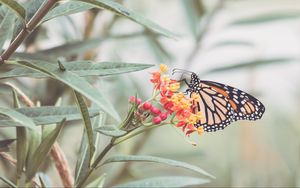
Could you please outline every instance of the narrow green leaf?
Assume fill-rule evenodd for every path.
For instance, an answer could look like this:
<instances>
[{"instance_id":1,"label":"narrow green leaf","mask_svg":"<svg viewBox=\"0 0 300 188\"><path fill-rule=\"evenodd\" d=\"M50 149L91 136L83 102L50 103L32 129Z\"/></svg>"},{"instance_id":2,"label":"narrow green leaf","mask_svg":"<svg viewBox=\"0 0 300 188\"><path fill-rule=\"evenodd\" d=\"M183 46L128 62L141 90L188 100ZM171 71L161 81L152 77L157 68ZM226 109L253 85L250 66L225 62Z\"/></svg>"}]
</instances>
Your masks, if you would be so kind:
<instances>
[{"instance_id":1,"label":"narrow green leaf","mask_svg":"<svg viewBox=\"0 0 300 188\"><path fill-rule=\"evenodd\" d=\"M137 181L135 181L127 183L120 185L113 186L113 188L127 188L140 187L138 188L151 187L167 188L174 187L186 187L194 185L200 185L205 184L210 182L209 180L205 179L192 177L182 176L168 176L164 177L159 177L149 178Z\"/></svg>"},{"instance_id":2,"label":"narrow green leaf","mask_svg":"<svg viewBox=\"0 0 300 188\"><path fill-rule=\"evenodd\" d=\"M114 1L104 0L76 0L79 1L84 2L94 6L97 8L104 9L111 11L117 14L125 17L132 20L137 23L138 23L155 32L167 36L165 37L176 38L178 37L173 33L165 29L153 22L130 10L119 4Z\"/></svg>"},{"instance_id":3,"label":"narrow green leaf","mask_svg":"<svg viewBox=\"0 0 300 188\"><path fill-rule=\"evenodd\" d=\"M185 0L181 0L187 18L187 22L192 34L193 34L194 38L197 38L198 34L198 30L197 26L199 26L201 15L202 17L205 12L204 7L201 0L191 0L187 1Z\"/></svg>"},{"instance_id":4,"label":"narrow green leaf","mask_svg":"<svg viewBox=\"0 0 300 188\"><path fill-rule=\"evenodd\" d=\"M210 50L213 49L220 47L236 46L254 47L254 44L250 42L246 41L238 40L229 40L225 41L222 41L212 45L212 46L209 47Z\"/></svg>"},{"instance_id":5,"label":"narrow green leaf","mask_svg":"<svg viewBox=\"0 0 300 188\"><path fill-rule=\"evenodd\" d=\"M21 176L21 174L23 170L24 166L26 162L28 149L29 142L28 137L27 131L25 127L16 127L16 134L17 140L16 149L17 167L17 173L16 171L17 178L18 180Z\"/></svg>"},{"instance_id":6,"label":"narrow green leaf","mask_svg":"<svg viewBox=\"0 0 300 188\"><path fill-rule=\"evenodd\" d=\"M104 126L100 126L97 130L97 132L98 132L107 136L115 137L119 137L124 135L128 132L119 129L113 125L108 126L108 125Z\"/></svg>"},{"instance_id":7,"label":"narrow green leaf","mask_svg":"<svg viewBox=\"0 0 300 188\"><path fill-rule=\"evenodd\" d=\"M18 112L32 119L35 124L38 125L46 125L50 124L59 123L65 116L67 120L68 121L73 120L77 120L81 119L81 115L80 112L77 107L67 106L60 107L50 106L45 106L41 107L33 107L31 108L27 107L15 109ZM2 117L0 115L0 127L7 126L21 126L23 125L19 123L9 119L10 118ZM99 114L99 108L89 108L90 117L93 117Z\"/></svg>"},{"instance_id":8,"label":"narrow green leaf","mask_svg":"<svg viewBox=\"0 0 300 188\"><path fill-rule=\"evenodd\" d=\"M65 16L77 13L88 10L92 8L93 8L93 6L80 2L73 1L69 1L67 2L63 2L49 11L45 17L43 18L42 22L45 22L54 18L62 16Z\"/></svg>"},{"instance_id":9,"label":"narrow green leaf","mask_svg":"<svg viewBox=\"0 0 300 188\"><path fill-rule=\"evenodd\" d=\"M66 69L67 70L81 77L92 76L108 76L117 75L125 73L134 72L146 69L151 67L154 65L146 64L127 63L119 62L102 62L96 63L89 61L75 61L71 62L64 62L63 64ZM17 66L18 67L14 67L11 71L4 72L0 74L0 79L4 79L18 77L30 77L39 78L46 77L48 76L40 72L37 72L29 68ZM58 66L51 66L47 67L49 72L53 72L58 70Z\"/></svg>"},{"instance_id":10,"label":"narrow green leaf","mask_svg":"<svg viewBox=\"0 0 300 188\"><path fill-rule=\"evenodd\" d=\"M104 187L104 183L106 178L106 174L105 174L101 175L101 176L97 178L86 186L84 187L89 188L102 188Z\"/></svg>"},{"instance_id":11,"label":"narrow green leaf","mask_svg":"<svg viewBox=\"0 0 300 188\"><path fill-rule=\"evenodd\" d=\"M9 145L17 139L7 139L5 140L0 140L0 152L8 152L9 150Z\"/></svg>"},{"instance_id":12,"label":"narrow green leaf","mask_svg":"<svg viewBox=\"0 0 300 188\"><path fill-rule=\"evenodd\" d=\"M76 100L79 108L81 112L82 117L84 122L85 128L85 132L87 135L89 146L89 153L90 159L89 157L89 162L91 165L91 160L93 156L95 151L95 147L93 141L93 130L91 122L89 115L88 108L84 100L83 96L79 93L75 91L74 90L75 97L76 95Z\"/></svg>"},{"instance_id":13,"label":"narrow green leaf","mask_svg":"<svg viewBox=\"0 0 300 188\"><path fill-rule=\"evenodd\" d=\"M121 155L119 156L114 156L107 159L101 166L109 163L118 162L131 162L129 161L138 162L152 162L170 165L171 166L179 167L194 171L203 175L207 176L211 178L215 178L215 177L202 169L196 166L186 163L170 159L163 158L151 156L146 156L128 155Z\"/></svg>"},{"instance_id":14,"label":"narrow green leaf","mask_svg":"<svg viewBox=\"0 0 300 188\"><path fill-rule=\"evenodd\" d=\"M55 142L61 131L66 121L65 117L61 122L62 123L58 124L54 131L45 138L38 147L31 158L30 159L31 163L27 167L26 172L27 182L31 180L34 176L42 163L46 158L47 155Z\"/></svg>"},{"instance_id":15,"label":"narrow green leaf","mask_svg":"<svg viewBox=\"0 0 300 188\"><path fill-rule=\"evenodd\" d=\"M15 12L18 17L22 19L23 22L25 22L26 18L26 12L22 5L17 2L18 1L12 0L0 0L0 5L1 3L5 5L14 12Z\"/></svg>"},{"instance_id":16,"label":"narrow green leaf","mask_svg":"<svg viewBox=\"0 0 300 188\"><path fill-rule=\"evenodd\" d=\"M90 85L85 79L79 77L75 74L67 70L66 71L62 71L52 63L51 63L44 61L7 61L7 63L9 63L24 66L36 71L40 72L64 83L97 104L97 105L117 121L120 121L120 117L118 113L116 111L111 103L104 97L102 93L101 93Z\"/></svg>"},{"instance_id":17,"label":"narrow green leaf","mask_svg":"<svg viewBox=\"0 0 300 188\"><path fill-rule=\"evenodd\" d=\"M8 186L12 188L17 188L17 186L12 182L8 179L4 177L0 176L0 179Z\"/></svg>"},{"instance_id":18,"label":"narrow green leaf","mask_svg":"<svg viewBox=\"0 0 300 188\"><path fill-rule=\"evenodd\" d=\"M240 26L247 25L264 24L269 23L277 21L287 20L292 19L298 19L300 16L299 10L295 12L275 12L259 14L255 14L255 15L249 18L240 18L237 20L236 20L229 24L229 26Z\"/></svg>"},{"instance_id":19,"label":"narrow green leaf","mask_svg":"<svg viewBox=\"0 0 300 188\"><path fill-rule=\"evenodd\" d=\"M75 184L76 186L89 171L90 167L90 163L89 158L90 158L88 150L88 139L86 134L84 132L83 134L79 153L80 155L78 158L75 170ZM103 125L105 120L105 115L104 113L100 113L99 116L94 117L92 120L92 122L93 130L97 129L98 127ZM99 134L97 134L94 130L93 134L93 143L97 149Z\"/></svg>"},{"instance_id":20,"label":"narrow green leaf","mask_svg":"<svg viewBox=\"0 0 300 188\"><path fill-rule=\"evenodd\" d=\"M21 126L27 127L28 128L33 129L35 126L34 122L29 118L22 114L12 109L6 108L4 108L0 107L0 114L4 115L8 117Z\"/></svg>"},{"instance_id":21,"label":"narrow green leaf","mask_svg":"<svg viewBox=\"0 0 300 188\"><path fill-rule=\"evenodd\" d=\"M4 17L0 16L1 20L0 18L0 53L2 50L3 46L5 42L11 38L11 34L13 27L14 20L14 16L10 11L6 10L3 12L5 12Z\"/></svg>"},{"instance_id":22,"label":"narrow green leaf","mask_svg":"<svg viewBox=\"0 0 300 188\"><path fill-rule=\"evenodd\" d=\"M298 62L298 60L297 59L285 58L276 58L274 59L269 59L261 60L249 61L241 63L230 65L225 66L212 69L205 73L202 74L204 74L220 72L225 71L231 71L239 69L250 68L267 65L274 64L285 63Z\"/></svg>"}]
</instances>

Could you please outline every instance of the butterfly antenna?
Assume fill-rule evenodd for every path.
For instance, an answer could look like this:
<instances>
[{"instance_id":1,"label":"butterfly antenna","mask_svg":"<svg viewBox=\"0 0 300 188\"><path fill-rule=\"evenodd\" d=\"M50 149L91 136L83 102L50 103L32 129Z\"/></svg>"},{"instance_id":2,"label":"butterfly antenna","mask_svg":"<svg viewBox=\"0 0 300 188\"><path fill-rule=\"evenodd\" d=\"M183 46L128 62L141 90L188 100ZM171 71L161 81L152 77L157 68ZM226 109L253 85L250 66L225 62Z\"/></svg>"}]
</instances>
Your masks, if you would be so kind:
<instances>
[{"instance_id":1,"label":"butterfly antenna","mask_svg":"<svg viewBox=\"0 0 300 188\"><path fill-rule=\"evenodd\" d=\"M172 75L174 75L176 73L188 74L192 74L193 72L182 69L181 69L176 68L172 70Z\"/></svg>"}]
</instances>

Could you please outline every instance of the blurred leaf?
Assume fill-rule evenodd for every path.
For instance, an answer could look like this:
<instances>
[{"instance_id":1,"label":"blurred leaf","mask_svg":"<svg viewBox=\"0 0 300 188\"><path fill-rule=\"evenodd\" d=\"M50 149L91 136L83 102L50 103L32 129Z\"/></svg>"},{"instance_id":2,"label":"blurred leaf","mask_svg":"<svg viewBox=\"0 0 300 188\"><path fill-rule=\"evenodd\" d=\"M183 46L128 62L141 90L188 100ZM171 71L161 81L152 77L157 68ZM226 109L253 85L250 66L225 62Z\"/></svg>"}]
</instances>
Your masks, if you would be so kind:
<instances>
[{"instance_id":1,"label":"blurred leaf","mask_svg":"<svg viewBox=\"0 0 300 188\"><path fill-rule=\"evenodd\" d=\"M79 152L80 156L78 158L75 170L75 185L77 185L88 172L90 168L89 169L90 165L89 158L90 158L88 150L88 139L86 134L84 132L81 142L80 150ZM92 126L93 126L93 130L97 129L98 127L103 125L105 120L105 115L104 113L100 113L99 116L94 117L92 121L93 121ZM98 141L99 135L95 130L93 133L93 144L94 144L97 149L98 147Z\"/></svg>"},{"instance_id":2,"label":"blurred leaf","mask_svg":"<svg viewBox=\"0 0 300 188\"><path fill-rule=\"evenodd\" d=\"M136 22L159 34L161 34L167 37L173 38L177 38L177 36L173 33L161 27L155 23L145 18L117 3L113 1L105 0L76 0L79 1L84 2L94 6L101 9L105 9L113 12L119 15L123 16Z\"/></svg>"},{"instance_id":3,"label":"blurred leaf","mask_svg":"<svg viewBox=\"0 0 300 188\"><path fill-rule=\"evenodd\" d=\"M6 9L4 17L0 20L0 53L2 50L3 46L7 39L8 41L10 38L13 27L14 18L15 18L11 12L7 10Z\"/></svg>"},{"instance_id":4,"label":"blurred leaf","mask_svg":"<svg viewBox=\"0 0 300 188\"><path fill-rule=\"evenodd\" d=\"M45 17L43 18L42 22L45 22L52 19L60 16L64 16L73 14L88 10L92 8L93 8L93 6L80 2L73 1L69 1L67 2L63 2L49 11Z\"/></svg>"},{"instance_id":5,"label":"blurred leaf","mask_svg":"<svg viewBox=\"0 0 300 188\"><path fill-rule=\"evenodd\" d=\"M76 61L72 62L64 62L63 65L65 67L67 71L72 72L72 73L82 77L89 76L105 76L118 75L124 73L134 72L146 69L151 67L154 65L146 64L125 63L121 62L104 62L94 63L90 61ZM35 77L39 78L43 77L47 77L48 76L40 72L38 72L26 67L16 66L18 67L14 67L11 71L4 72L0 74L0 79L3 79L17 77ZM58 66L54 66L51 64L52 66L47 66L49 72L53 72L58 70Z\"/></svg>"},{"instance_id":6,"label":"blurred leaf","mask_svg":"<svg viewBox=\"0 0 300 188\"><path fill-rule=\"evenodd\" d=\"M105 174L101 175L101 176L97 178L86 186L84 187L89 188L102 188L104 187L104 183L106 178L106 174Z\"/></svg>"},{"instance_id":7,"label":"blurred leaf","mask_svg":"<svg viewBox=\"0 0 300 188\"><path fill-rule=\"evenodd\" d=\"M12 56L11 55L11 59L15 58L24 59L40 60L49 61L57 61L57 57L50 56L46 54L38 53L40 52L30 53L14 52Z\"/></svg>"},{"instance_id":8,"label":"blurred leaf","mask_svg":"<svg viewBox=\"0 0 300 188\"><path fill-rule=\"evenodd\" d=\"M274 58L276 59L272 59L258 60L246 62L230 65L225 66L212 69L202 74L217 73L215 72L229 71L246 68L251 68L265 65L274 64L285 63L289 63L297 61L300 61L296 59L286 58Z\"/></svg>"},{"instance_id":9,"label":"blurred leaf","mask_svg":"<svg viewBox=\"0 0 300 188\"><path fill-rule=\"evenodd\" d=\"M99 46L101 42L102 42L106 39L100 38L91 38L93 39L89 39L81 41L77 41L64 44L63 45L40 51L38 53L44 55L42 54L49 56L53 56L57 57L61 56L65 57L75 55L82 54L91 49L95 48Z\"/></svg>"},{"instance_id":10,"label":"blurred leaf","mask_svg":"<svg viewBox=\"0 0 300 188\"><path fill-rule=\"evenodd\" d=\"M218 42L209 47L209 49L214 49L220 47L235 46L241 46L254 47L254 44L250 42L246 41L236 40L227 40L229 41L224 41Z\"/></svg>"},{"instance_id":11,"label":"blurred leaf","mask_svg":"<svg viewBox=\"0 0 300 188\"><path fill-rule=\"evenodd\" d=\"M198 30L197 26L199 25L201 17L205 12L204 7L202 3L202 0L191 0L185 1L187 0L181 0L182 3L185 10L186 18L187 16L187 21L194 38L197 38L198 34Z\"/></svg>"},{"instance_id":12,"label":"blurred leaf","mask_svg":"<svg viewBox=\"0 0 300 188\"><path fill-rule=\"evenodd\" d=\"M8 186L12 188L17 188L17 186L12 182L6 178L2 176L0 176L0 179Z\"/></svg>"},{"instance_id":13,"label":"blurred leaf","mask_svg":"<svg viewBox=\"0 0 300 188\"><path fill-rule=\"evenodd\" d=\"M85 132L87 135L89 146L89 164L91 164L91 161L95 151L94 141L93 136L93 130L91 122L89 115L88 108L84 100L83 96L79 93L75 91L74 90L75 97L76 95L76 100L79 108L81 112L82 117L84 122L85 128Z\"/></svg>"},{"instance_id":14,"label":"blurred leaf","mask_svg":"<svg viewBox=\"0 0 300 188\"><path fill-rule=\"evenodd\" d=\"M194 185L199 185L209 183L210 181L206 179L192 177L182 176L166 176L164 177L159 177L149 178L137 181L127 183L119 185L113 186L113 188L124 188L141 187L139 188L146 187L157 187L161 188L180 187L186 187Z\"/></svg>"},{"instance_id":15,"label":"blurred leaf","mask_svg":"<svg viewBox=\"0 0 300 188\"><path fill-rule=\"evenodd\" d=\"M263 24L268 23L276 21L286 20L291 19L297 19L300 17L300 13L298 12L271 12L273 13L269 13L259 14L261 15L256 14L252 17L248 18L241 18L230 23L229 26L241 26L246 25Z\"/></svg>"},{"instance_id":16,"label":"blurred leaf","mask_svg":"<svg viewBox=\"0 0 300 188\"><path fill-rule=\"evenodd\" d=\"M43 140L34 153L30 159L30 165L28 165L26 170L27 182L31 180L33 178L39 167L46 158L46 157L60 133L66 121L65 117L61 122L61 123L57 125L56 129Z\"/></svg>"},{"instance_id":17,"label":"blurred leaf","mask_svg":"<svg viewBox=\"0 0 300 188\"><path fill-rule=\"evenodd\" d=\"M207 176L211 178L215 178L215 177L202 169L196 166L186 163L174 160L151 156L146 156L128 155L122 155L118 156L114 156L107 159L101 166L109 163L118 162L131 162L129 161L136 162L152 162L170 165L171 166L179 167L194 171L203 175Z\"/></svg>"},{"instance_id":18,"label":"blurred leaf","mask_svg":"<svg viewBox=\"0 0 300 188\"><path fill-rule=\"evenodd\" d=\"M62 107L49 106L46 106L42 107L27 107L15 109L18 112L32 119L33 121L37 125L45 125L49 124L58 123L65 117L66 117L67 121L73 120L77 120L81 119L81 115L80 112L77 107L68 106ZM7 119L0 120L0 127L3 126L21 126L21 124L17 122L15 122L7 118ZM99 114L99 109L95 108L89 108L90 117L93 117Z\"/></svg>"},{"instance_id":19,"label":"blurred leaf","mask_svg":"<svg viewBox=\"0 0 300 188\"><path fill-rule=\"evenodd\" d=\"M165 48L158 39L158 38L151 35L147 35L147 38L152 51L153 51L158 60L158 61L162 62L160 61L165 61L165 59L169 61L170 61L174 58L173 57Z\"/></svg>"},{"instance_id":20,"label":"blurred leaf","mask_svg":"<svg viewBox=\"0 0 300 188\"><path fill-rule=\"evenodd\" d=\"M22 5L17 2L18 1L12 0L0 0L0 5L1 3L4 4L14 12L15 12L18 17L22 19L23 22L25 22L26 18L26 12Z\"/></svg>"},{"instance_id":21,"label":"blurred leaf","mask_svg":"<svg viewBox=\"0 0 300 188\"><path fill-rule=\"evenodd\" d=\"M35 126L34 122L30 118L15 110L7 108L4 108L0 107L0 114L4 115L10 118L13 122L17 123L21 126L27 127L28 128L33 129ZM1 115L0 118L1 120Z\"/></svg>"},{"instance_id":22,"label":"blurred leaf","mask_svg":"<svg viewBox=\"0 0 300 188\"><path fill-rule=\"evenodd\" d=\"M125 135L128 132L119 129L113 125L108 126L108 125L104 126L100 126L97 130L97 132L98 132L107 136L118 137Z\"/></svg>"},{"instance_id":23,"label":"blurred leaf","mask_svg":"<svg viewBox=\"0 0 300 188\"><path fill-rule=\"evenodd\" d=\"M112 105L98 90L94 88L84 79L69 71L63 71L58 68L55 64L44 61L7 61L7 63L9 63L24 66L32 69L39 72L43 73L48 76L64 83L70 87L77 91L89 99L94 102L102 109L117 121L121 121L119 115Z\"/></svg>"},{"instance_id":24,"label":"blurred leaf","mask_svg":"<svg viewBox=\"0 0 300 188\"><path fill-rule=\"evenodd\" d=\"M17 139L7 139L5 140L0 140L0 152L8 152L9 150L9 145Z\"/></svg>"}]
</instances>

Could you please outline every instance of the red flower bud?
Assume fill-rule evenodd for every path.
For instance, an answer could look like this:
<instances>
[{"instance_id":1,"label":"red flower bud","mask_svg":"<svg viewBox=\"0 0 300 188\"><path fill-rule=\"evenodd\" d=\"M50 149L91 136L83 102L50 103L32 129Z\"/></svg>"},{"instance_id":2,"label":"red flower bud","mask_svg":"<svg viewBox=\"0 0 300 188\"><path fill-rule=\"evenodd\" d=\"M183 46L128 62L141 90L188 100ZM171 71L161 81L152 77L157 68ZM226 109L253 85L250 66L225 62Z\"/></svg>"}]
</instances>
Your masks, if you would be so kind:
<instances>
[{"instance_id":1,"label":"red flower bud","mask_svg":"<svg viewBox=\"0 0 300 188\"><path fill-rule=\"evenodd\" d=\"M160 109L156 108L157 107L152 106L151 111L153 114L153 115L157 115L156 116L160 114L161 114L161 113Z\"/></svg>"},{"instance_id":2,"label":"red flower bud","mask_svg":"<svg viewBox=\"0 0 300 188\"><path fill-rule=\"evenodd\" d=\"M152 108L152 104L149 102L145 102L143 105L143 109L146 110L148 110Z\"/></svg>"},{"instance_id":3,"label":"red flower bud","mask_svg":"<svg viewBox=\"0 0 300 188\"><path fill-rule=\"evenodd\" d=\"M130 104L131 103L135 103L136 101L136 97L134 96L130 96L129 99Z\"/></svg>"},{"instance_id":4,"label":"red flower bud","mask_svg":"<svg viewBox=\"0 0 300 188\"><path fill-rule=\"evenodd\" d=\"M162 120L161 117L157 116L153 118L152 121L154 124L160 124Z\"/></svg>"},{"instance_id":5,"label":"red flower bud","mask_svg":"<svg viewBox=\"0 0 300 188\"><path fill-rule=\"evenodd\" d=\"M139 98L137 98L136 102L138 105L141 104L142 100Z\"/></svg>"},{"instance_id":6,"label":"red flower bud","mask_svg":"<svg viewBox=\"0 0 300 188\"><path fill-rule=\"evenodd\" d=\"M159 113L159 117L163 120L166 120L167 118L167 113L162 113L160 115Z\"/></svg>"}]
</instances>

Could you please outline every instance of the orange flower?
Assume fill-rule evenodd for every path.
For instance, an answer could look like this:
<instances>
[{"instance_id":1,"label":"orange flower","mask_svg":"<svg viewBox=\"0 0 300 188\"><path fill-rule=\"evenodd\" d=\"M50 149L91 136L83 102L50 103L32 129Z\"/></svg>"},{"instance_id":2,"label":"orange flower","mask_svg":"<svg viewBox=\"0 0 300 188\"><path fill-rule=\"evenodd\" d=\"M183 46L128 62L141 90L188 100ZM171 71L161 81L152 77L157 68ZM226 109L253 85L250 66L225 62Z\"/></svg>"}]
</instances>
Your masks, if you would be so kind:
<instances>
[{"instance_id":1,"label":"orange flower","mask_svg":"<svg viewBox=\"0 0 300 188\"><path fill-rule=\"evenodd\" d=\"M152 73L152 77L150 81L154 84L154 89L159 91L160 95L156 97L156 101L157 99L161 105L166 112L164 113L169 114L175 114L175 119L173 119L177 127L182 127L182 130L188 135L197 130L200 135L201 131L201 128L195 128L194 124L201 120L202 116L201 117L201 112L193 113L194 103L200 101L200 95L193 93L190 99L181 92L179 92L180 86L180 82L170 79L169 75L166 74L167 66L162 64L160 67L160 71L154 72Z\"/></svg>"}]
</instances>

